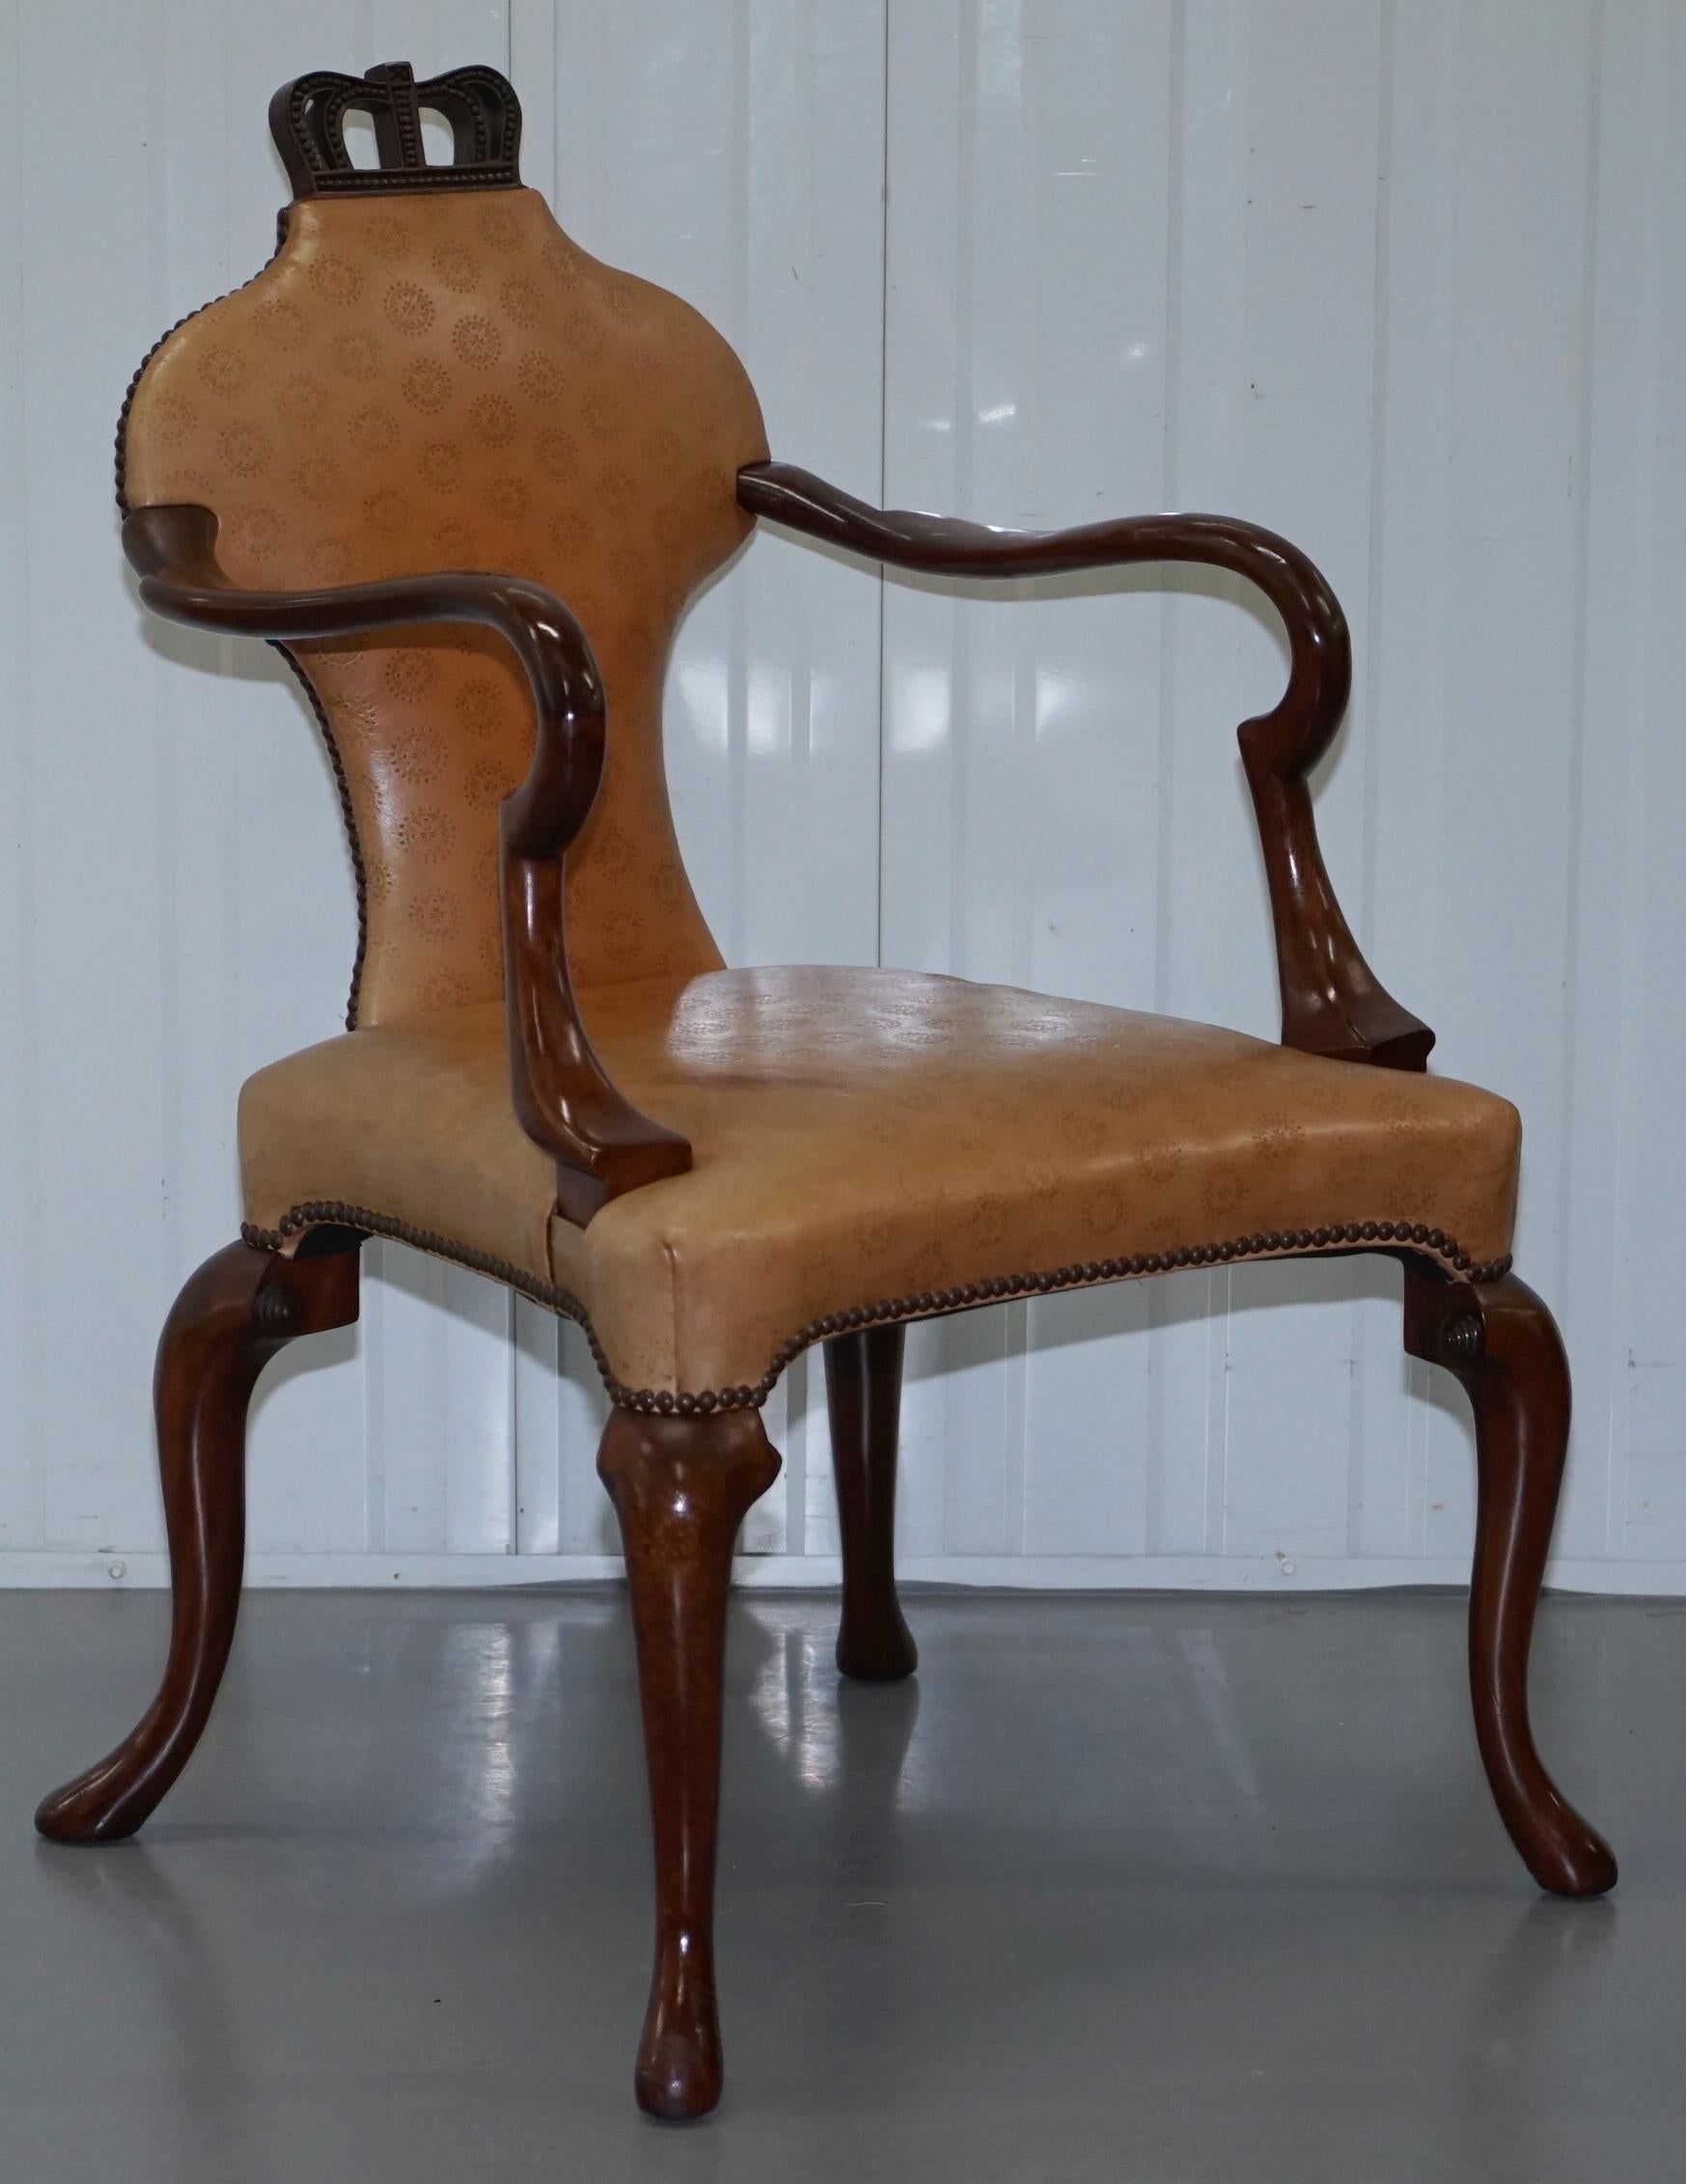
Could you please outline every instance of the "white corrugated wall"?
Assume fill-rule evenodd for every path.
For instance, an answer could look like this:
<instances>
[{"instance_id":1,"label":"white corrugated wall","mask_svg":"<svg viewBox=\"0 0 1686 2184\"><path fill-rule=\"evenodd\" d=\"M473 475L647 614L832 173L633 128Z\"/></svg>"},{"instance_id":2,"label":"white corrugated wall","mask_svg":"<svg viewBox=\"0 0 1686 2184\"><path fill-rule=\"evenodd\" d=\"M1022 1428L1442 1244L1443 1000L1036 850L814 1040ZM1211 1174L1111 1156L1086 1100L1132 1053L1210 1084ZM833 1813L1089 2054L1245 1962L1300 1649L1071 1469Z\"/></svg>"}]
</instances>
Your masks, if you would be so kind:
<instances>
[{"instance_id":1,"label":"white corrugated wall","mask_svg":"<svg viewBox=\"0 0 1686 2184\"><path fill-rule=\"evenodd\" d=\"M7 0L0 258L0 1583L139 1582L160 1575L148 1386L154 1332L181 1276L235 1230L235 1089L254 1065L338 1028L354 914L334 799L313 730L273 656L143 623L115 540L110 435L124 383L157 331L261 263L285 188L263 126L268 93L306 68L488 60L511 70L527 112L524 170L589 247L682 290L739 345L761 390L774 447L870 498L1034 525L1180 506L1238 512L1294 536L1326 568L1354 624L1355 712L1319 792L1329 862L1380 975L1441 1033L1437 1064L1514 1096L1530 1126L1518 1265L1560 1310L1576 1368L1579 1414L1556 1574L1573 1584L1686 1590L1686 1359L1672 1249L1686 1230L1677 1116L1686 1088L1686 780L1680 598L1686 478L1686 14L1668 0L304 0L263 11L216 0ZM762 537L688 621L672 678L670 742L683 842L728 955L941 967L1273 1031L1269 926L1231 732L1279 688L1282 646L1265 611L1221 575L1144 572L1002 594L897 581ZM1401 1360L1392 1271L1349 1262L1205 1274L999 1310L912 1335L901 1519L905 1568L954 1579L1292 1586L1458 1575L1474 1500L1467 1412L1451 1384ZM455 1582L594 1572L614 1543L591 1463L601 1404L572 1338L490 1286L385 1245L372 1250L361 1328L293 1349L263 1386L252 1446L253 1576L260 1582ZM760 1578L829 1577L835 1542L818 1372L796 1368L768 1419L787 1469L746 1532Z\"/></svg>"}]
</instances>

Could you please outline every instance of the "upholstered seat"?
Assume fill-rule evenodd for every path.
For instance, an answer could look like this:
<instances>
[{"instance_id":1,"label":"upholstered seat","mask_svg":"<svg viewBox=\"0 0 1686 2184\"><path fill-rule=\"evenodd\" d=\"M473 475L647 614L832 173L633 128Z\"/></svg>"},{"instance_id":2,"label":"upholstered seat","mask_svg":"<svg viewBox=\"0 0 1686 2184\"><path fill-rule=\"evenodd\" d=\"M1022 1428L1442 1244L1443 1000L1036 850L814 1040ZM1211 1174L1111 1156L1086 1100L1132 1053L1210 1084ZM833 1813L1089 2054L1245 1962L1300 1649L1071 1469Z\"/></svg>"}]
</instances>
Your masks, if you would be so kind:
<instances>
[{"instance_id":1,"label":"upholstered seat","mask_svg":"<svg viewBox=\"0 0 1686 2184\"><path fill-rule=\"evenodd\" d=\"M866 504L768 456L757 396L732 348L687 304L581 250L518 179L519 106L503 77L477 66L419 85L401 65L357 79L320 71L281 89L270 119L295 189L272 261L247 284L168 333L136 374L118 443L124 542L149 608L194 627L285 645L316 710L338 781L361 911L347 1033L260 1070L240 1101L246 1228L189 1280L163 1330L155 1387L176 1610L160 1693L124 1744L40 1807L44 1835L88 1843L132 1834L175 1781L204 1728L228 1655L241 1586L244 1408L263 1364L282 1343L356 1318L360 1245L382 1232L470 1265L585 1322L613 1399L596 1464L621 1522L638 1646L657 1877L656 1958L634 2082L643 2106L669 2118L706 2112L723 2084L710 1949L726 1601L740 1520L780 1469L759 1408L786 1363L822 1341L843 1568L839 1669L876 1681L909 1675L918 1654L897 1602L893 1548L902 1321L1009 1297L1238 1259L1371 1249L1403 1261L1405 1347L1452 1370L1473 1399L1481 1478L1470 1648L1477 1734L1502 1817L1540 1884L1575 1895L1612 1886L1613 1856L1545 1775L1527 1724L1526 1659L1567 1438L1568 1369L1549 1311L1508 1269L1520 1126L1506 1100L1424 1072L1434 1036L1381 987L1342 916L1316 843L1309 780L1341 726L1352 678L1345 619L1313 561L1282 537L1228 515L1123 516L1064 532L1019 533ZM664 775L661 710L667 657L686 603L761 518L923 577L1028 577L1143 563L1193 562L1246 577L1283 617L1290 668L1281 700L1238 731L1275 929L1283 1040L897 969L725 969L681 865ZM379 165L354 167L342 124L357 108L373 121ZM454 163L428 162L422 112L451 120Z\"/></svg>"},{"instance_id":2,"label":"upholstered seat","mask_svg":"<svg viewBox=\"0 0 1686 2184\"><path fill-rule=\"evenodd\" d=\"M316 1219L431 1236L456 1258L484 1258L587 1317L616 1394L762 1393L787 1359L841 1313L884 1319L942 1309L960 1286L983 1295L1064 1286L1202 1258L1331 1247L1411 1231L1449 1268L1498 1260L1509 1248L1520 1123L1506 1100L1453 1081L1347 1066L1208 1026L952 979L894 971L806 967L739 970L603 988L581 997L594 1045L623 1091L688 1137L692 1170L614 1201L584 1229L554 1216L554 1167L513 1120L504 1013L495 1004L433 1012L345 1035L263 1069L244 1089L239 1124L249 1223L280 1242Z\"/></svg>"}]
</instances>

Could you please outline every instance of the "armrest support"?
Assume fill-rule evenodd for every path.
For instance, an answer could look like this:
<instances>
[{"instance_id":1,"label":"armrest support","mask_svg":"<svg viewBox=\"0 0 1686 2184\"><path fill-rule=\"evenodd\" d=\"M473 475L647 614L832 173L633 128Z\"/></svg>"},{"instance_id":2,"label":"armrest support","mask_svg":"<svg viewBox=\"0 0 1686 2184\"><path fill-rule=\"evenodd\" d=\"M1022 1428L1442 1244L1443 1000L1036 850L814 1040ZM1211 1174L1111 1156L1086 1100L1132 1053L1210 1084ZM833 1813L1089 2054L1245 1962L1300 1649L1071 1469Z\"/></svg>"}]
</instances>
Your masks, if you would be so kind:
<instances>
[{"instance_id":1,"label":"armrest support","mask_svg":"<svg viewBox=\"0 0 1686 2184\"><path fill-rule=\"evenodd\" d=\"M1202 514L1170 514L1111 520L1053 533L1013 532L909 511L875 510L797 466L768 461L738 473L738 500L745 511L888 565L928 574L1006 579L1147 562L1201 563L1222 567L1249 579L1273 602L1286 627L1291 651L1288 685L1274 710L1242 723L1237 733L1260 836L1274 922L1282 1008L1282 1044L1312 1053L1408 1069L1423 1069L1434 1034L1389 996L1370 972L1342 915L1317 843L1308 777L1332 741L1345 710L1351 680L1350 640L1341 606L1312 561L1270 531L1237 520Z\"/></svg>"},{"instance_id":2,"label":"armrest support","mask_svg":"<svg viewBox=\"0 0 1686 2184\"><path fill-rule=\"evenodd\" d=\"M617 1090L590 1043L573 992L566 950L564 859L596 794L605 758L605 703L596 664L581 626L556 597L539 585L512 576L472 572L427 574L311 592L262 592L235 587L215 561L216 518L208 509L185 504L133 510L122 534L146 606L162 617L218 633L254 635L284 644L418 624L473 623L496 630L511 646L531 684L537 720L534 760L526 781L500 808L500 837L507 1003L513 1108L526 1133L557 1158L559 1209L581 1226L609 1199L691 1166L688 1142L637 1111Z\"/></svg>"}]
</instances>

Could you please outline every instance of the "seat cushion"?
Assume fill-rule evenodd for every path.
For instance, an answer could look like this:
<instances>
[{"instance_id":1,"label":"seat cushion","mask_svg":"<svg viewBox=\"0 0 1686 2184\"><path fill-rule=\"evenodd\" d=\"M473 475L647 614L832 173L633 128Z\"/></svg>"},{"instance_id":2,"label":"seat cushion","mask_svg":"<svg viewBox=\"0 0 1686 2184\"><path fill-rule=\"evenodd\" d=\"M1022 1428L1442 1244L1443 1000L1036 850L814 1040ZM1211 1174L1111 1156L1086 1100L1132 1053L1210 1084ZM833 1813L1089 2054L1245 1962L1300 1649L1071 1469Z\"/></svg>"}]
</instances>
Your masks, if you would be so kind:
<instances>
[{"instance_id":1,"label":"seat cushion","mask_svg":"<svg viewBox=\"0 0 1686 2184\"><path fill-rule=\"evenodd\" d=\"M1400 1242L1458 1270L1494 1271L1509 1248L1521 1128L1508 1101L1457 1082L1311 1058L1225 1029L930 975L887 970L805 967L735 970L597 989L582 1001L592 1037L617 1082L638 1106L689 1137L693 1170L611 1202L583 1230L555 1215L553 1165L513 1120L502 1009L482 1004L354 1031L261 1070L241 1094L240 1134L248 1220L263 1240L290 1246L314 1222L349 1219L483 1267L585 1320L616 1396L665 1409L678 1398L755 1399L806 1342L849 1326L1190 1263Z\"/></svg>"}]
</instances>

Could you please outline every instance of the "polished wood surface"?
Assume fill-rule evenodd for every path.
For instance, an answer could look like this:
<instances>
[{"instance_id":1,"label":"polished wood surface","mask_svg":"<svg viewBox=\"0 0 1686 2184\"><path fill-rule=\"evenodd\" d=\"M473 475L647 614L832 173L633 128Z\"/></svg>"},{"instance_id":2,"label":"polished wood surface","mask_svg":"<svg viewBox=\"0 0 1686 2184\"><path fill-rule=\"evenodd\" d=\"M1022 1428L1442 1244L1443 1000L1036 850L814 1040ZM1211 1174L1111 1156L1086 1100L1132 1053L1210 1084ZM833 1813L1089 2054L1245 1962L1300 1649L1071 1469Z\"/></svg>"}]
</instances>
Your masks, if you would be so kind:
<instances>
[{"instance_id":1,"label":"polished wood surface","mask_svg":"<svg viewBox=\"0 0 1686 2184\"><path fill-rule=\"evenodd\" d=\"M296 199L321 195L381 195L441 186L442 175L478 188L517 186L521 114L512 87L501 73L483 65L459 68L418 83L408 63L377 65L360 77L321 69L281 85L269 103L270 129ZM373 167L357 167L346 147L343 124L349 112L366 112L373 125L377 161ZM443 114L453 129L453 158L444 170L428 163L422 123L423 110Z\"/></svg>"},{"instance_id":2,"label":"polished wood surface","mask_svg":"<svg viewBox=\"0 0 1686 2184\"><path fill-rule=\"evenodd\" d=\"M1617 1863L1607 1843L1560 1793L1537 1754L1528 1713L1528 1664L1533 1627L1556 1514L1566 1451L1571 1396L1567 1361L1553 1316L1537 1295L1514 1275L1481 1286L1449 1282L1406 1262L1405 1344L1409 1353L1443 1365L1464 1384L1475 1413L1479 1476L1477 1532L1470 1609L1469 1667L1477 1733L1486 1774L1504 1823L1530 1871L1543 1889L1572 1897L1603 1894L1617 1882Z\"/></svg>"},{"instance_id":3,"label":"polished wood surface","mask_svg":"<svg viewBox=\"0 0 1686 2184\"><path fill-rule=\"evenodd\" d=\"M555 1157L560 1210L583 1224L613 1197L687 1170L691 1147L622 1097L586 1037L568 972L564 871L602 779L608 724L599 666L573 614L544 588L511 575L453 570L308 592L242 590L218 566L214 516L186 503L133 510L123 534L150 610L205 630L294 645L421 625L474 623L498 633L526 673L538 723L530 773L500 810L501 878L511 1097L523 1129ZM766 461L738 473L740 508L833 546L927 576L1022 578L1152 562L1207 564L1250 580L1283 617L1291 664L1281 702L1238 730L1270 890L1285 1045L1335 1059L1422 1070L1434 1037L1375 981L1340 908L1315 836L1309 778L1340 729L1351 688L1351 647L1341 607L1308 556L1273 533L1230 517L1167 513L1030 534L867 505L795 466ZM631 1597L650 1787L656 1895L654 1965L634 2078L639 2104L663 2119L700 2117L719 2101L723 2067L712 1951L723 1676L732 1554L745 1513L780 1470L750 1387L704 1397L649 1390L650 1409L612 1410L597 1463L620 1520ZM160 1692L131 1735L108 1757L42 1803L36 1823L62 1843L104 1843L134 1833L179 1776L207 1724L233 1641L242 1578L245 1413L263 1363L288 1341L356 1317L358 1237L345 1229L312 1231L293 1259L240 1244L211 1258L184 1287L160 1341L155 1397L174 1591L170 1646ZM1597 1894L1617 1877L1611 1851L1554 1786L1536 1753L1528 1718L1528 1651L1564 1459L1569 1409L1568 1367L1548 1311L1519 1281L1451 1279L1406 1256L1406 1347L1456 1373L1475 1403L1480 1485L1470 1627L1471 1684L1480 1753L1506 1827L1540 1885L1563 1894ZM298 195L511 186L517 178L519 108L501 75L471 68L419 86L402 63L358 78L322 71L282 87L271 117ZM846 1676L887 1682L910 1675L918 1656L896 1594L894 1530L902 1327L847 1327L858 1311L815 1323L825 1358L844 1574L837 1663ZM456 136L454 168L430 170L421 141L423 105L446 111ZM373 117L380 166L357 171L345 148L344 115L361 107ZM1396 1242L1390 1222L1351 1226L1352 1241Z\"/></svg>"},{"instance_id":4,"label":"polished wood surface","mask_svg":"<svg viewBox=\"0 0 1686 2184\"><path fill-rule=\"evenodd\" d=\"M136 509L124 521L124 546L139 574L142 602L162 617L221 634L246 634L289 644L414 625L466 622L493 629L511 645L531 686L538 727L532 769L499 815L512 1104L525 1132L556 1156L559 1209L582 1225L612 1197L689 1168L692 1154L684 1138L640 1113L620 1093L592 1047L575 1001L566 950L564 857L591 809L603 768L606 722L602 684L588 639L569 611L541 586L511 576L467 571L432 573L310 592L262 592L234 586L215 560L216 518L203 507L183 505Z\"/></svg>"},{"instance_id":5,"label":"polished wood surface","mask_svg":"<svg viewBox=\"0 0 1686 2184\"><path fill-rule=\"evenodd\" d=\"M905 1329L898 1324L834 1336L823 1348L843 1570L841 1619L836 1648L837 1667L845 1676L866 1681L896 1681L914 1673L918 1650L901 1612L896 1586L894 1545L898 1428Z\"/></svg>"},{"instance_id":6,"label":"polished wood surface","mask_svg":"<svg viewBox=\"0 0 1686 2184\"><path fill-rule=\"evenodd\" d=\"M656 1935L650 1993L635 2068L635 2095L646 2112L670 2120L691 2119L713 2108L721 2095L723 2065L714 1982L713 1912L726 1617L732 1550L745 1512L775 1479L781 1465L754 1409L703 1417L648 1417L618 1408L611 1413L601 1442L597 1467L621 1521L636 1638L655 1858Z\"/></svg>"},{"instance_id":7,"label":"polished wood surface","mask_svg":"<svg viewBox=\"0 0 1686 2184\"><path fill-rule=\"evenodd\" d=\"M243 1573L245 1497L245 1425L249 1398L263 1365L289 1341L354 1321L358 1307L358 1239L324 1230L315 1252L290 1259L237 1242L213 1256L188 1280L168 1317L160 1340L154 1377L155 1414L173 1590L171 1636L163 1679L152 1704L128 1737L97 1764L43 1800L35 1816L39 1832L56 1841L85 1845L122 1839L139 1829L180 1774L206 1728L226 1665L237 1618Z\"/></svg>"},{"instance_id":8,"label":"polished wood surface","mask_svg":"<svg viewBox=\"0 0 1686 2184\"><path fill-rule=\"evenodd\" d=\"M1022 578L1152 562L1203 564L1224 568L1254 582L1282 615L1290 644L1290 679L1278 706L1242 724L1237 734L1258 821L1272 905L1282 1006L1282 1043L1310 1053L1409 1069L1424 1068L1434 1034L1386 993L1368 967L1341 910L1316 837L1308 778L1341 725L1352 682L1350 641L1343 613L1318 569L1298 548L1266 529L1232 518L1200 514L1167 514L1110 520L1050 533L1012 532L912 511L876 510L795 465L772 461L740 470L737 494L744 509L828 543L910 571L954 577Z\"/></svg>"}]
</instances>

